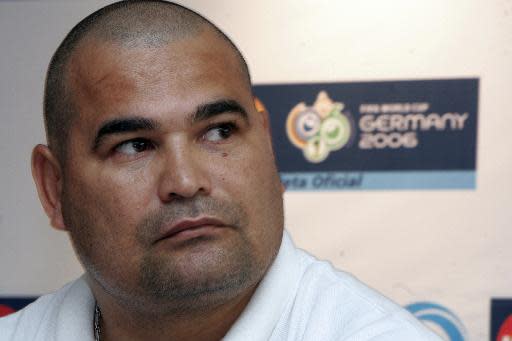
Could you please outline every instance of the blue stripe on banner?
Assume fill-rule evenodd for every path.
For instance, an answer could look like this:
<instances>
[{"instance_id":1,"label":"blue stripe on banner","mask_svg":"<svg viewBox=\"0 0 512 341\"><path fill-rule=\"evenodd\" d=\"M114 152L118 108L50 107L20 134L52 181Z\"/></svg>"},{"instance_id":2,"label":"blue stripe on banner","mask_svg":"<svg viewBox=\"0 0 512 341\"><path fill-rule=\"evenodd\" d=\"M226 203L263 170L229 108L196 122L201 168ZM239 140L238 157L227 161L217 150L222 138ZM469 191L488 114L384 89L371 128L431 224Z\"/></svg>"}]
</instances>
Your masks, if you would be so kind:
<instances>
[{"instance_id":1,"label":"blue stripe on banner","mask_svg":"<svg viewBox=\"0 0 512 341\"><path fill-rule=\"evenodd\" d=\"M391 171L345 172L281 172L281 178L287 190L292 191L332 191L355 190L414 190L437 189L476 189L476 172L473 170L466 171Z\"/></svg>"}]
</instances>

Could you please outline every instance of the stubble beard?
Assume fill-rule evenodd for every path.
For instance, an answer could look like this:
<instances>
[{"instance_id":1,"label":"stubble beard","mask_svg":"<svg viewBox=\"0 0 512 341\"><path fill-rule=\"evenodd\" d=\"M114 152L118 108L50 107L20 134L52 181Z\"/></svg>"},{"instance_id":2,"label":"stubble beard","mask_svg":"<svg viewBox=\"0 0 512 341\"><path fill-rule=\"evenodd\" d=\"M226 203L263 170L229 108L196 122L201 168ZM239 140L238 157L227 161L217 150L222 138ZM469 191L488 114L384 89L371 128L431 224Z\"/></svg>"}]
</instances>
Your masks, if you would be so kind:
<instances>
[{"instance_id":1,"label":"stubble beard","mask_svg":"<svg viewBox=\"0 0 512 341\"><path fill-rule=\"evenodd\" d=\"M266 269L266 265L261 263L256 256L252 246L246 235L248 228L248 219L243 209L237 204L221 202L210 197L200 197L178 201L166 208L148 216L137 228L139 240L143 243L154 234L157 229L164 223L168 224L185 217L196 217L201 215L214 216L225 222L229 227L222 227L231 231L224 231L223 238L229 235L231 243L225 244L213 237L199 237L186 242L180 246L186 250L178 256L174 257L164 252L154 252L150 249L142 259L139 271L139 284L147 299L156 303L160 302L171 302L167 307L169 313L181 313L192 312L217 305L236 296L256 284L263 275Z\"/></svg>"},{"instance_id":2,"label":"stubble beard","mask_svg":"<svg viewBox=\"0 0 512 341\"><path fill-rule=\"evenodd\" d=\"M193 312L218 305L235 297L257 283L266 269L257 263L249 249L250 245L244 242L237 245L232 250L215 249L208 253L193 255L185 259L176 260L164 255L148 253L142 260L139 272L140 276L139 284L147 300L156 304L164 302L170 302L164 308L167 313L182 313ZM209 243L209 240L199 240L198 243Z\"/></svg>"},{"instance_id":3,"label":"stubble beard","mask_svg":"<svg viewBox=\"0 0 512 341\"><path fill-rule=\"evenodd\" d=\"M71 227L70 234L77 255L90 276L107 292L128 308L141 312L157 314L176 314L185 315L217 306L256 286L270 265L259 257L245 234L249 228L247 215L239 205L216 200L209 197L199 197L178 201L146 216L136 228L136 239L145 252L136 266L137 279L132 279L135 285L125 285L123 278L114 279L100 266L106 259L98 259L96 248L110 247L102 243L100 237L91 235L89 227L96 222L86 210L70 205L63 210L68 212L66 225ZM196 248L199 252L190 254L187 258L183 256L176 259L170 254L154 252L152 242L163 224L169 224L183 218L197 217L202 214L217 217L229 225L229 233L236 237L230 245L230 249L217 247L219 242L198 238L185 247ZM201 248L208 249L201 253Z\"/></svg>"}]
</instances>

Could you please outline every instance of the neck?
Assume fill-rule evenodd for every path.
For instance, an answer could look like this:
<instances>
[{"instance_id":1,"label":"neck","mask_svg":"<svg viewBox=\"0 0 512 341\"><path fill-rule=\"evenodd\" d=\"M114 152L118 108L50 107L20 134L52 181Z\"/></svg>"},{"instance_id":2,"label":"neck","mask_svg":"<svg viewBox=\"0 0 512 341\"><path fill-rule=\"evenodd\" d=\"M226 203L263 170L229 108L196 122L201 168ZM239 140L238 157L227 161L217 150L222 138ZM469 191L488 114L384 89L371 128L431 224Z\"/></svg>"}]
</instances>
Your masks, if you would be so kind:
<instances>
[{"instance_id":1,"label":"neck","mask_svg":"<svg viewBox=\"0 0 512 341\"><path fill-rule=\"evenodd\" d=\"M101 341L120 340L134 341L139 340L155 340L214 341L221 340L235 322L247 305L254 291L255 287L228 301L212 307L205 307L196 311L164 313L152 313L135 309L122 304L92 283L89 283L101 310Z\"/></svg>"}]
</instances>

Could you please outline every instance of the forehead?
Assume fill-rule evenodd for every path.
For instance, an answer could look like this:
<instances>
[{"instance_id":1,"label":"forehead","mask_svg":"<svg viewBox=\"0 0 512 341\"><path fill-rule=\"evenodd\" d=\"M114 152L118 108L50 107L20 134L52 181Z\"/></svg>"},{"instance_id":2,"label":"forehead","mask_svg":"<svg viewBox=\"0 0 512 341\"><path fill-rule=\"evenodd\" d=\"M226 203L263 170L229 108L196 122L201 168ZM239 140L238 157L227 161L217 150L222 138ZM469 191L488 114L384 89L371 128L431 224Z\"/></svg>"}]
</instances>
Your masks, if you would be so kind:
<instances>
[{"instance_id":1,"label":"forehead","mask_svg":"<svg viewBox=\"0 0 512 341\"><path fill-rule=\"evenodd\" d=\"M91 39L84 41L70 60L68 68L68 78L74 103L80 115L88 118L119 114L121 111L132 110L137 107L143 110L154 110L160 112L181 112L193 110L193 107L201 102L228 96L242 101L250 98L250 87L242 71L240 60L229 44L212 32L205 31L197 35L159 47L139 47L127 48L115 43L99 41Z\"/></svg>"}]
</instances>

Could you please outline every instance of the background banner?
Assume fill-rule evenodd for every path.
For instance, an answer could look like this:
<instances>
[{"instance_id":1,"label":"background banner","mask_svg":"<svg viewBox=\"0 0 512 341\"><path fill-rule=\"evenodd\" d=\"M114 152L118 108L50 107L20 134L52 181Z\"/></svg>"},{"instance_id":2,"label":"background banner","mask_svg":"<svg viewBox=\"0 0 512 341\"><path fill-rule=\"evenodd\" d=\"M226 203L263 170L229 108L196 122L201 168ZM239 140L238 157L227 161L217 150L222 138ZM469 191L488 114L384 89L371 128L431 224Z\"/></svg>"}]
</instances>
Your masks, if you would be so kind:
<instances>
[{"instance_id":1,"label":"background banner","mask_svg":"<svg viewBox=\"0 0 512 341\"><path fill-rule=\"evenodd\" d=\"M278 165L287 190L397 189L475 189L478 92L478 79L439 80L298 84L276 84L255 86L254 91L261 106L269 112Z\"/></svg>"}]
</instances>

